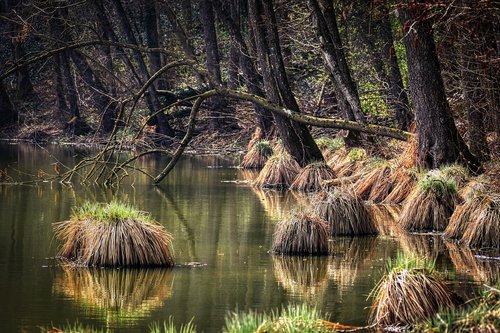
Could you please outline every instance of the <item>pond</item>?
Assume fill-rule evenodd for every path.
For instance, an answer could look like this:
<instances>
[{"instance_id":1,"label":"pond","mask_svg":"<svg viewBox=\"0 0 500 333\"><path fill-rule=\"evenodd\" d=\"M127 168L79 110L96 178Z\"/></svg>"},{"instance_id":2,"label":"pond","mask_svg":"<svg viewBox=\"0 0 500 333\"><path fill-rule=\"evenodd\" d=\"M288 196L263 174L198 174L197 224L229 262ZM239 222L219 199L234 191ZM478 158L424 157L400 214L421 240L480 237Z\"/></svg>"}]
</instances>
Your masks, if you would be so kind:
<instances>
[{"instance_id":1,"label":"pond","mask_svg":"<svg viewBox=\"0 0 500 333\"><path fill-rule=\"evenodd\" d=\"M382 236L363 238L340 238L331 241L332 255L325 257L280 257L269 254L274 226L287 211L307 201L307 197L294 193L280 193L253 189L246 181L255 175L235 168L240 159L215 156L185 156L160 186L155 186L142 174L134 173L118 188L50 182L27 185L0 185L0 292L1 296L0 332L38 332L40 327L60 327L76 321L96 327L107 327L116 332L147 332L152 322L162 322L172 317L177 324L193 321L202 332L221 332L228 311L270 310L292 303L309 303L330 314L330 320L349 325L366 325L371 301L367 296L380 278L386 261L399 252L435 256L439 271L447 272L455 289L465 292L482 283L498 280L498 262L488 261L443 242L438 235L404 235L392 227L391 210L385 208L376 210L386 223ZM175 262L183 265L170 269L69 269L60 266L55 258L59 244L53 237L52 223L69 219L72 208L86 201L107 202L114 198L120 198L153 215L174 236ZM0 169L8 168L8 174L14 178L22 178L29 174L40 175L53 169L56 160L65 165L73 165L90 151L82 148L1 143L0 148ZM148 158L141 166L150 169L161 169L167 161L159 158Z\"/></svg>"}]
</instances>

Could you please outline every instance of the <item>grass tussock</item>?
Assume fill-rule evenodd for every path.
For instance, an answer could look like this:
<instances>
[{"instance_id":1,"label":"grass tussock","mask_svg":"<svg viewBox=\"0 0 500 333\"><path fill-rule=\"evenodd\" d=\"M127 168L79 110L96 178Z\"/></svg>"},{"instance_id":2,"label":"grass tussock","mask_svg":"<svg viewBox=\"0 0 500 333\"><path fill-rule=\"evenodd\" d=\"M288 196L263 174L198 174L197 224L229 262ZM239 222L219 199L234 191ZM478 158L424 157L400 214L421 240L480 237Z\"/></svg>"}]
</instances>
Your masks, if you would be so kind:
<instances>
[{"instance_id":1,"label":"grass tussock","mask_svg":"<svg viewBox=\"0 0 500 333\"><path fill-rule=\"evenodd\" d=\"M226 318L223 332L228 333L262 333L266 332L283 333L321 333L332 332L327 323L322 320L326 315L313 307L304 304L302 305L290 305L284 308L279 311L275 310L270 313L261 313L252 311L246 312L237 312L229 314Z\"/></svg>"},{"instance_id":2,"label":"grass tussock","mask_svg":"<svg viewBox=\"0 0 500 333\"><path fill-rule=\"evenodd\" d=\"M452 179L455 183L457 187L457 190L462 189L467 183L470 177L470 173L466 167L460 164L451 164L440 167L440 172L445 178Z\"/></svg>"},{"instance_id":3,"label":"grass tussock","mask_svg":"<svg viewBox=\"0 0 500 333\"><path fill-rule=\"evenodd\" d=\"M459 197L457 193L455 182L442 176L439 172L431 171L421 179L416 187L408 197L402 209L399 220L404 230L412 231L442 231L447 227L449 219L453 212L456 205L459 201Z\"/></svg>"},{"instance_id":4,"label":"grass tussock","mask_svg":"<svg viewBox=\"0 0 500 333\"><path fill-rule=\"evenodd\" d=\"M390 161L384 160L376 160L369 162L367 166L370 170L362 175L356 182L354 186L355 193L364 200L368 200L377 203L381 202L388 194L392 189L392 184L387 181L392 172L392 166Z\"/></svg>"},{"instance_id":5,"label":"grass tussock","mask_svg":"<svg viewBox=\"0 0 500 333\"><path fill-rule=\"evenodd\" d=\"M162 266L169 267L174 265L171 248L172 236L148 214L137 210L128 204L113 201L109 204L87 203L74 210L70 220L61 222L55 223L54 228L57 238L64 241L59 255L72 261L78 266L103 266L108 267L131 266Z\"/></svg>"},{"instance_id":6,"label":"grass tussock","mask_svg":"<svg viewBox=\"0 0 500 333\"><path fill-rule=\"evenodd\" d=\"M443 237L447 239L460 240L463 236L465 232L472 224L472 216L475 212L477 208L481 205L482 200L481 196L476 195L468 199L462 204L457 206L450 218L449 223L444 232Z\"/></svg>"},{"instance_id":7,"label":"grass tussock","mask_svg":"<svg viewBox=\"0 0 500 333\"><path fill-rule=\"evenodd\" d=\"M407 326L427 319L434 315L439 311L445 308L452 308L459 304L460 300L439 277L434 274L434 263L413 257L405 257L400 255L394 260L389 262L387 273L370 294L374 298L369 321L373 324L383 327L396 326Z\"/></svg>"},{"instance_id":8,"label":"grass tussock","mask_svg":"<svg viewBox=\"0 0 500 333\"><path fill-rule=\"evenodd\" d=\"M488 248L498 250L500 250L500 195L491 193L489 194L478 194L478 204L470 214L470 222L463 235L460 241L461 244L464 244L472 248L479 248L483 249Z\"/></svg>"},{"instance_id":9,"label":"grass tussock","mask_svg":"<svg viewBox=\"0 0 500 333\"><path fill-rule=\"evenodd\" d=\"M314 212L323 219L328 222L330 233L333 236L375 235L378 231L364 202L351 191L344 188L330 190L327 192L319 192L312 200L312 204L314 208Z\"/></svg>"},{"instance_id":10,"label":"grass tussock","mask_svg":"<svg viewBox=\"0 0 500 333\"><path fill-rule=\"evenodd\" d=\"M258 169L263 168L269 158L273 154L273 150L271 145L269 141L263 140L259 140L261 141L256 142L252 148L248 150L247 154L243 158L240 164L240 167L246 169Z\"/></svg>"},{"instance_id":11,"label":"grass tussock","mask_svg":"<svg viewBox=\"0 0 500 333\"><path fill-rule=\"evenodd\" d=\"M391 236L395 237L400 235L402 231L399 224L397 221L399 214L400 209L399 206L393 205L373 204L368 205L370 213L378 231L378 234L384 236Z\"/></svg>"},{"instance_id":12,"label":"grass tussock","mask_svg":"<svg viewBox=\"0 0 500 333\"><path fill-rule=\"evenodd\" d=\"M329 161L328 165L331 165L334 172L338 177L344 177L349 176L353 174L362 167L363 167L366 161L367 157L367 153L365 149L361 148L352 148L343 159L333 164Z\"/></svg>"},{"instance_id":13,"label":"grass tussock","mask_svg":"<svg viewBox=\"0 0 500 333\"><path fill-rule=\"evenodd\" d=\"M287 218L277 224L273 237L272 252L277 254L298 255L324 255L328 254L328 237L329 235L327 223L315 215L304 211L295 211Z\"/></svg>"},{"instance_id":14,"label":"grass tussock","mask_svg":"<svg viewBox=\"0 0 500 333\"><path fill-rule=\"evenodd\" d=\"M258 187L275 188L288 188L293 182L300 171L300 166L288 153L280 153L271 156L259 174L255 181L254 185Z\"/></svg>"},{"instance_id":15,"label":"grass tussock","mask_svg":"<svg viewBox=\"0 0 500 333\"><path fill-rule=\"evenodd\" d=\"M432 332L463 332L496 333L500 331L500 289L486 286L479 297L473 300L468 306L460 308L443 311L430 318L423 323L419 323L409 330L411 332L417 333Z\"/></svg>"},{"instance_id":16,"label":"grass tussock","mask_svg":"<svg viewBox=\"0 0 500 333\"><path fill-rule=\"evenodd\" d=\"M321 185L323 181L335 178L335 175L333 171L326 163L322 162L316 162L308 165L302 169L293 182L290 187L291 190L300 191L304 191L308 192L313 191L317 191L321 189Z\"/></svg>"},{"instance_id":17,"label":"grass tussock","mask_svg":"<svg viewBox=\"0 0 500 333\"><path fill-rule=\"evenodd\" d=\"M320 257L280 256L273 256L273 269L275 277L279 284L292 295L298 295L308 300L316 300L322 296L328 285L327 263L328 257Z\"/></svg>"},{"instance_id":18,"label":"grass tussock","mask_svg":"<svg viewBox=\"0 0 500 333\"><path fill-rule=\"evenodd\" d=\"M345 159L347 155L347 149L346 151L345 147L342 147L334 152L334 153L329 154L328 158L325 157L325 160L327 160L327 164L333 168L335 167Z\"/></svg>"},{"instance_id":19,"label":"grass tussock","mask_svg":"<svg viewBox=\"0 0 500 333\"><path fill-rule=\"evenodd\" d=\"M163 269L133 269L109 270L93 268L89 269L77 269L73 267L63 266L63 270L56 275L53 284L53 290L57 293L69 298L87 308L94 309L99 313L105 312L107 318L132 317L144 316L163 305L165 301L172 295L173 281L173 275L171 270Z\"/></svg>"},{"instance_id":20,"label":"grass tussock","mask_svg":"<svg viewBox=\"0 0 500 333\"><path fill-rule=\"evenodd\" d=\"M392 189L387 195L382 202L386 204L400 204L405 201L415 187L417 183L419 175L416 169L407 169L396 167L395 171L390 175L387 181L391 185Z\"/></svg>"},{"instance_id":21,"label":"grass tussock","mask_svg":"<svg viewBox=\"0 0 500 333\"><path fill-rule=\"evenodd\" d=\"M342 137L335 137L335 138L323 136L315 140L316 143L318 147L321 151L325 159L325 160L329 160L334 154L335 152L344 147L345 147L345 143Z\"/></svg>"}]
</instances>

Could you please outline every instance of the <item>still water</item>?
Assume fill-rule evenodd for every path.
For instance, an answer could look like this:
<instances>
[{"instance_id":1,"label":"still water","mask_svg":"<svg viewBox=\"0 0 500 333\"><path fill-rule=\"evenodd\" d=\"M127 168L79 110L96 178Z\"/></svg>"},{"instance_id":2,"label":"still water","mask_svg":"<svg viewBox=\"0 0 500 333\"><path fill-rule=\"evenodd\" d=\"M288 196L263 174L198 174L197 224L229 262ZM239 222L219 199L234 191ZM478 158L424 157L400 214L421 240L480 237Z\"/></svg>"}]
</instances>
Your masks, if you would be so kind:
<instances>
[{"instance_id":1,"label":"still water","mask_svg":"<svg viewBox=\"0 0 500 333\"><path fill-rule=\"evenodd\" d=\"M152 322L162 322L172 317L177 324L192 321L203 332L221 332L227 311L270 310L292 303L307 302L330 314L330 320L349 325L365 325L371 301L366 298L381 276L386 260L401 252L436 257L439 270L448 274L456 290L469 290L479 284L498 280L499 267L497 262L480 260L471 253L445 243L437 236L401 234L391 223L392 210L375 208L384 224L382 236L367 238L342 238L331 241L332 255L327 257L276 257L269 254L274 226L287 211L307 202L307 198L296 194L258 191L244 182L255 175L235 168L239 159L212 156L196 157L188 156L183 158L162 184L156 187L145 176L138 173L132 174L119 189L88 185L64 185L57 182L39 183L35 185L0 185L0 332L38 332L40 327L60 327L76 321L115 332L147 332ZM170 270L160 269L69 269L59 266L54 257L60 244L53 238L52 223L68 219L72 208L86 201L108 202L114 198L125 200L142 210L150 212L173 236L176 263L182 264L196 262L204 265L183 265ZM73 165L90 151L81 148L54 146L37 147L24 144L0 144L0 169L8 168L9 176L18 179L51 171L56 160L66 165ZM162 168L167 161L151 157L140 163L150 171Z\"/></svg>"}]
</instances>

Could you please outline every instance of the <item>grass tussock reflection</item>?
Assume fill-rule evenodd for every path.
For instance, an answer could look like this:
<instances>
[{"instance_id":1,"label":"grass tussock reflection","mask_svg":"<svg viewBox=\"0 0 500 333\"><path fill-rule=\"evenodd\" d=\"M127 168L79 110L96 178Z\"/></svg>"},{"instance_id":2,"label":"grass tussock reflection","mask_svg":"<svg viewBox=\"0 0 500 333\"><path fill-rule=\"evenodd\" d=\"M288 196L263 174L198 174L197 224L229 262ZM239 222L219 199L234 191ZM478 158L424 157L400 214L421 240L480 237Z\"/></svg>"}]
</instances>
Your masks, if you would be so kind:
<instances>
[{"instance_id":1,"label":"grass tussock reflection","mask_svg":"<svg viewBox=\"0 0 500 333\"><path fill-rule=\"evenodd\" d=\"M111 315L119 318L142 317L163 305L164 301L172 295L173 281L173 272L168 269L123 269L119 270L113 269L94 269L63 267L56 276L53 283L53 293L69 298L86 308L95 309L97 313L101 313L107 317Z\"/></svg>"},{"instance_id":2,"label":"grass tussock reflection","mask_svg":"<svg viewBox=\"0 0 500 333\"><path fill-rule=\"evenodd\" d=\"M400 244L403 251L406 255L421 258L435 258L441 254L446 253L446 247L442 238L440 234L414 234L408 233L403 231L399 236Z\"/></svg>"},{"instance_id":3,"label":"grass tussock reflection","mask_svg":"<svg viewBox=\"0 0 500 333\"><path fill-rule=\"evenodd\" d=\"M375 252L377 241L375 237L355 237L339 237L333 239L330 243L330 250L331 256L328 265L328 276L339 285L339 290L341 291L354 285L356 279L361 265L375 255Z\"/></svg>"},{"instance_id":4,"label":"grass tussock reflection","mask_svg":"<svg viewBox=\"0 0 500 333\"><path fill-rule=\"evenodd\" d=\"M267 214L271 218L280 220L286 217L289 211L293 210L297 206L297 202L294 195L289 191L284 192L280 191L270 190L265 190L258 188L252 187L252 189L259 199L260 202L263 206Z\"/></svg>"},{"instance_id":5,"label":"grass tussock reflection","mask_svg":"<svg viewBox=\"0 0 500 333\"><path fill-rule=\"evenodd\" d=\"M444 242L449 252L450 258L455 267L456 271L468 275L475 281L491 285L497 285L500 281L500 264L497 258L477 257L468 247L460 247L456 242Z\"/></svg>"},{"instance_id":6,"label":"grass tussock reflection","mask_svg":"<svg viewBox=\"0 0 500 333\"><path fill-rule=\"evenodd\" d=\"M307 301L313 301L322 296L324 293L328 284L328 257L277 256L273 256L273 265L274 275L279 284L290 294L299 296L303 298Z\"/></svg>"}]
</instances>

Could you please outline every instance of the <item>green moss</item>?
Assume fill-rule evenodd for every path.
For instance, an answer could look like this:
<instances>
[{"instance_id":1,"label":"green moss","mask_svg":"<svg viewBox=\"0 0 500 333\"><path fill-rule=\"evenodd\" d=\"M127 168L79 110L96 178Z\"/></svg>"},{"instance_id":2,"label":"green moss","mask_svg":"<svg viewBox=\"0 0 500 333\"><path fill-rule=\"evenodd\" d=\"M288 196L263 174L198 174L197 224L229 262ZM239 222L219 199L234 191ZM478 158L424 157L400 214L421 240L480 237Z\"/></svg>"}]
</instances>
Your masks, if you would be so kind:
<instances>
[{"instance_id":1,"label":"green moss","mask_svg":"<svg viewBox=\"0 0 500 333\"><path fill-rule=\"evenodd\" d=\"M324 136L315 140L315 141L317 145L320 150L324 150L335 151L345 146L345 143L343 139L344 138L338 137L333 138Z\"/></svg>"},{"instance_id":2,"label":"green moss","mask_svg":"<svg viewBox=\"0 0 500 333\"><path fill-rule=\"evenodd\" d=\"M367 158L367 154L365 149L361 148L353 148L348 154L348 158L353 161L361 161L366 159Z\"/></svg>"},{"instance_id":3,"label":"green moss","mask_svg":"<svg viewBox=\"0 0 500 333\"><path fill-rule=\"evenodd\" d=\"M269 141L265 140L259 140L255 145L256 149L258 149L262 155L266 157L270 157L273 153L273 150L271 145Z\"/></svg>"},{"instance_id":4,"label":"green moss","mask_svg":"<svg viewBox=\"0 0 500 333\"><path fill-rule=\"evenodd\" d=\"M442 173L431 170L424 177L420 179L419 184L425 192L432 191L443 196L443 195L448 194L452 194L457 192L457 186L455 180L451 178L444 176Z\"/></svg>"}]
</instances>

